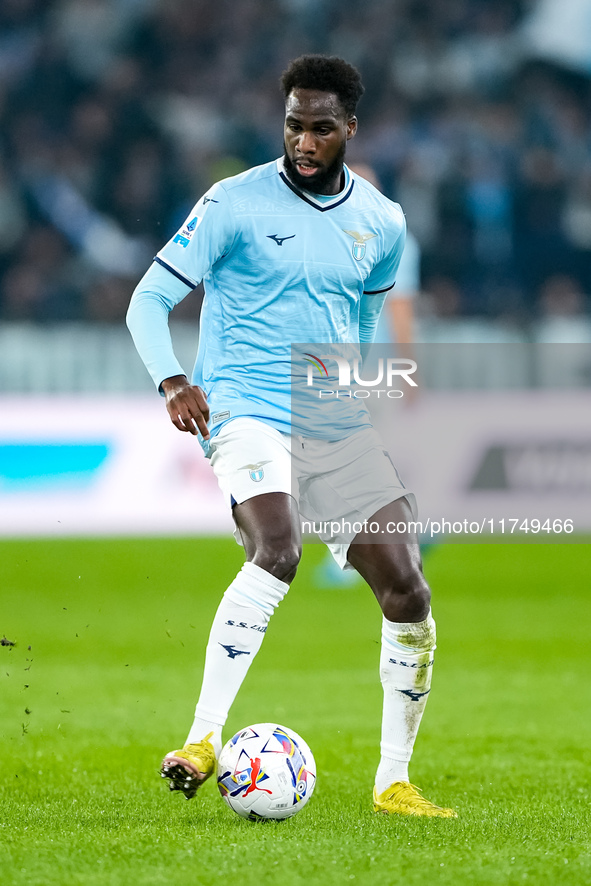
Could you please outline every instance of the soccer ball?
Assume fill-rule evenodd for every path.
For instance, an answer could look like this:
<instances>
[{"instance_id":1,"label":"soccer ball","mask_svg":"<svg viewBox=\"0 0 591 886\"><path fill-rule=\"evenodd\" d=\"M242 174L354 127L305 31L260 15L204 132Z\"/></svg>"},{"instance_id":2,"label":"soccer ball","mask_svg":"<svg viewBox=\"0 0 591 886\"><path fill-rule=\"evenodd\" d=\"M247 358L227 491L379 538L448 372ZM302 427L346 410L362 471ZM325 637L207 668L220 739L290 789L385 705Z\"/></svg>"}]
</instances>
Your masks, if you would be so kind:
<instances>
[{"instance_id":1,"label":"soccer ball","mask_svg":"<svg viewBox=\"0 0 591 886\"><path fill-rule=\"evenodd\" d=\"M316 768L314 758L308 746L298 734L276 723L263 723L246 727L236 734L224 747L218 760L217 782L220 793L230 808L242 817L252 820L269 819L285 819L295 814L307 803L314 790L316 779Z\"/></svg>"}]
</instances>

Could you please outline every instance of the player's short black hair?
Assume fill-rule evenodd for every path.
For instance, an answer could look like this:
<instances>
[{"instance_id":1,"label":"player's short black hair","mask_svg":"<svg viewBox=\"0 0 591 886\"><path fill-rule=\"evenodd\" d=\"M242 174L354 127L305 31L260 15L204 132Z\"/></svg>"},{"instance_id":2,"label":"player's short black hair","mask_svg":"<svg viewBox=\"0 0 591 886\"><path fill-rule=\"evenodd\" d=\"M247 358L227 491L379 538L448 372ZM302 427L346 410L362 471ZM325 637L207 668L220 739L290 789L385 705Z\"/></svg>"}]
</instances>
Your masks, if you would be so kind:
<instances>
[{"instance_id":1,"label":"player's short black hair","mask_svg":"<svg viewBox=\"0 0 591 886\"><path fill-rule=\"evenodd\" d=\"M293 89L313 89L336 94L348 118L355 115L357 103L365 91L361 79L359 71L349 63L338 57L311 54L302 56L292 61L281 77L280 82L285 100Z\"/></svg>"}]
</instances>

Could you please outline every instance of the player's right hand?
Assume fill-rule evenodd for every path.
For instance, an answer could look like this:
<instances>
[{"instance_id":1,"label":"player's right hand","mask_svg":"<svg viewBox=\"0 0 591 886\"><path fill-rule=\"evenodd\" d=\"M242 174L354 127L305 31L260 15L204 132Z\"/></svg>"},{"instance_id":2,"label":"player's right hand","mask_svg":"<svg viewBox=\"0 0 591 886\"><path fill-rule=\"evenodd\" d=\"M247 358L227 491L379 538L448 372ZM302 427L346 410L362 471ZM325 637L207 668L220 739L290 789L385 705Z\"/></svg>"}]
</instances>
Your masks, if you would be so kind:
<instances>
[{"instance_id":1,"label":"player's right hand","mask_svg":"<svg viewBox=\"0 0 591 886\"><path fill-rule=\"evenodd\" d=\"M204 440L208 440L210 435L207 426L209 418L209 407L204 392L199 386L191 385L185 375L178 375L163 380L160 386L165 394L166 407L172 422L178 430L196 435L200 432Z\"/></svg>"}]
</instances>

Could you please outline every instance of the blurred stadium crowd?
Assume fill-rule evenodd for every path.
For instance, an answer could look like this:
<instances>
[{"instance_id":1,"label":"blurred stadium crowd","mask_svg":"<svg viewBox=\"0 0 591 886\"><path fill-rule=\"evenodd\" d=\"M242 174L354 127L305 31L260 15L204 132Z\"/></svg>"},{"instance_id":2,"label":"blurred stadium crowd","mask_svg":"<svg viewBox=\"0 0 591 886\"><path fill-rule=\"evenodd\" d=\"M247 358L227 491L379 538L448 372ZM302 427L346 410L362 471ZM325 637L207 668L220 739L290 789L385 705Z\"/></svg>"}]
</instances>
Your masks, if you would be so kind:
<instances>
[{"instance_id":1,"label":"blurred stadium crowd","mask_svg":"<svg viewBox=\"0 0 591 886\"><path fill-rule=\"evenodd\" d=\"M367 91L359 107L360 129L348 159L373 165L387 194L400 202L422 249L425 299L434 315L493 317L524 324L544 311L577 315L588 311L591 286L591 73L536 55L526 34L538 4L532 0L190 0L4 0L0 6L0 321L122 320L131 291L158 248L181 223L193 203L214 180L278 156L282 151L282 103L277 80L290 58L307 51L340 54L361 68Z\"/></svg>"}]
</instances>

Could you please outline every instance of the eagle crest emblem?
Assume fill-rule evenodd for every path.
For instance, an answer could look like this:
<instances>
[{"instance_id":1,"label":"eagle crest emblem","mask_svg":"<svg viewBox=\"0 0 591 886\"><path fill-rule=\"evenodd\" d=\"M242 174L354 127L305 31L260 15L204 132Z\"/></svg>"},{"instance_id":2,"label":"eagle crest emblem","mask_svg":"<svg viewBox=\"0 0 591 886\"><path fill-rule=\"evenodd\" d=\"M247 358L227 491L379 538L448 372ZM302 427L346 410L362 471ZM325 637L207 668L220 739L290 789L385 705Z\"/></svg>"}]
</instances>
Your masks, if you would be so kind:
<instances>
[{"instance_id":1,"label":"eagle crest emblem","mask_svg":"<svg viewBox=\"0 0 591 886\"><path fill-rule=\"evenodd\" d=\"M354 239L352 250L353 257L358 261L361 261L364 257L366 253L366 243L378 235L371 233L361 233L357 231L343 229L343 231Z\"/></svg>"},{"instance_id":2,"label":"eagle crest emblem","mask_svg":"<svg viewBox=\"0 0 591 886\"><path fill-rule=\"evenodd\" d=\"M264 473L263 466L269 463L270 460L266 460L255 464L247 464L243 466L239 470L248 470L250 478L255 482L259 482L264 478Z\"/></svg>"}]
</instances>

